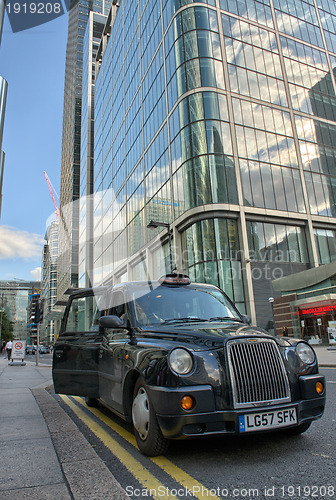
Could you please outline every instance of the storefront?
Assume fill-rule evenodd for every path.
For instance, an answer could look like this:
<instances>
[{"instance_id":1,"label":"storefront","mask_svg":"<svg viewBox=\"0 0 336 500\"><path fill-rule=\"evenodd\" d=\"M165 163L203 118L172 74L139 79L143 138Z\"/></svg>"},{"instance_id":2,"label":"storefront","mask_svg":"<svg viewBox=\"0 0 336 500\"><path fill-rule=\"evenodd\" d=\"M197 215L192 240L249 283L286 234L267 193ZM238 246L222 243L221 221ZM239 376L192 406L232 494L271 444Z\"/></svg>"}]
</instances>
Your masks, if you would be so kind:
<instances>
[{"instance_id":1,"label":"storefront","mask_svg":"<svg viewBox=\"0 0 336 500\"><path fill-rule=\"evenodd\" d=\"M326 301L316 302L312 304L300 305L299 310L300 324L303 337L308 337L312 343L336 343L336 301L328 300Z\"/></svg>"},{"instance_id":2,"label":"storefront","mask_svg":"<svg viewBox=\"0 0 336 500\"><path fill-rule=\"evenodd\" d=\"M273 281L273 287L277 290L281 292L282 296L274 300L274 317L276 326L277 334L280 334L283 328L286 327L290 336L307 339L312 344L336 344L336 263L329 264L305 271L277 280Z\"/></svg>"}]
</instances>

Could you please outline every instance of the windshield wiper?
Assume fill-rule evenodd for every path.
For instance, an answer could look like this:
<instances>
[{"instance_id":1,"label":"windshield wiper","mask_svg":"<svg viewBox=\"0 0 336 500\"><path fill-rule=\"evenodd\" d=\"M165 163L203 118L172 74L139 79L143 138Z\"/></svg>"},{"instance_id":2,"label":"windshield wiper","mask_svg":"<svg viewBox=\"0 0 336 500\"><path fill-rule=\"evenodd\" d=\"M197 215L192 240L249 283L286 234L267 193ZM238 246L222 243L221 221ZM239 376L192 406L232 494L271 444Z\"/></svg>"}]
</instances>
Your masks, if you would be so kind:
<instances>
[{"instance_id":1,"label":"windshield wiper","mask_svg":"<svg viewBox=\"0 0 336 500\"><path fill-rule=\"evenodd\" d=\"M167 319L163 321L163 324L173 323L176 322L176 323L180 322L184 323L196 321L197 322L203 322L208 321L207 319L194 317L190 316L191 317L175 318Z\"/></svg>"},{"instance_id":2,"label":"windshield wiper","mask_svg":"<svg viewBox=\"0 0 336 500\"><path fill-rule=\"evenodd\" d=\"M229 316L216 316L218 317L213 317L208 320L208 321L212 321L225 320L237 321L241 322L242 321L238 318L233 317Z\"/></svg>"}]
</instances>

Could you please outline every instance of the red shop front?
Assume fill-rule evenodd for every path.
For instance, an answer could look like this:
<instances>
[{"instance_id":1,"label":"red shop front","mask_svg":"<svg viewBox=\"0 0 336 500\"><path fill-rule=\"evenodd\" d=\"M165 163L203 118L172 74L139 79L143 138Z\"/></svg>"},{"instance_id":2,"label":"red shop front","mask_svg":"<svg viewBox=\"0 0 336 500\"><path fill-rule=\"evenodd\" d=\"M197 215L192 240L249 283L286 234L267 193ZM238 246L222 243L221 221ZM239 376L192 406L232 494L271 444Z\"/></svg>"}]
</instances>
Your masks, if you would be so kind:
<instances>
[{"instance_id":1,"label":"red shop front","mask_svg":"<svg viewBox=\"0 0 336 500\"><path fill-rule=\"evenodd\" d=\"M322 302L311 303L299 306L299 314L302 337L309 339L311 343L335 343L336 331L336 302L333 300L320 301Z\"/></svg>"}]
</instances>

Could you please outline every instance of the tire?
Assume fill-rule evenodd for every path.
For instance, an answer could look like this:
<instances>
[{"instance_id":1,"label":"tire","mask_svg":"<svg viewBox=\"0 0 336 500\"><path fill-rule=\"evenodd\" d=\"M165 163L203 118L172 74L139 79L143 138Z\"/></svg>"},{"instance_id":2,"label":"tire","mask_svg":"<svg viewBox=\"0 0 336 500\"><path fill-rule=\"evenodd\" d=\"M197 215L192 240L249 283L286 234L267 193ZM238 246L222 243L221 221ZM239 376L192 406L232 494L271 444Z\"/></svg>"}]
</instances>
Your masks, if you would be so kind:
<instances>
[{"instance_id":1,"label":"tire","mask_svg":"<svg viewBox=\"0 0 336 500\"><path fill-rule=\"evenodd\" d=\"M169 446L169 442L163 435L159 426L154 409L149 397L148 390L144 382L140 379L138 379L135 385L133 396L132 411L132 422L137 443L141 453L149 457L159 456L167 452Z\"/></svg>"},{"instance_id":2,"label":"tire","mask_svg":"<svg viewBox=\"0 0 336 500\"><path fill-rule=\"evenodd\" d=\"M94 398L86 397L85 400L87 406L92 407L96 407L100 404L99 403L98 399Z\"/></svg>"},{"instance_id":3,"label":"tire","mask_svg":"<svg viewBox=\"0 0 336 500\"><path fill-rule=\"evenodd\" d=\"M307 431L311 425L311 422L305 422L307 423L303 423L295 427L290 428L285 431L287 434L292 436L299 435Z\"/></svg>"}]
</instances>

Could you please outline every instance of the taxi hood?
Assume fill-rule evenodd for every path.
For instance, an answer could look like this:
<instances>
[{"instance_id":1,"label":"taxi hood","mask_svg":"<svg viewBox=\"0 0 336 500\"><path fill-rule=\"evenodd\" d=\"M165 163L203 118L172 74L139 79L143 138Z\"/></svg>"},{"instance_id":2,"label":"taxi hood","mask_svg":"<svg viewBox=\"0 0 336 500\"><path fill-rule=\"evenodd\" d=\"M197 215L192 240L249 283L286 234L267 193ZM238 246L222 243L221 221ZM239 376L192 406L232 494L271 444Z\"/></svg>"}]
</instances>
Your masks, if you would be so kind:
<instances>
[{"instance_id":1,"label":"taxi hood","mask_svg":"<svg viewBox=\"0 0 336 500\"><path fill-rule=\"evenodd\" d=\"M237 321L219 321L212 322L197 322L144 327L142 331L143 335L158 336L164 335L166 339L171 336L171 339L182 343L192 344L196 346L219 347L224 345L228 339L256 336L266 338L274 337L258 327L251 326Z\"/></svg>"}]
</instances>

